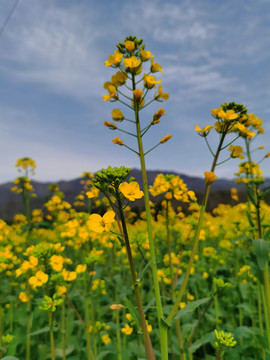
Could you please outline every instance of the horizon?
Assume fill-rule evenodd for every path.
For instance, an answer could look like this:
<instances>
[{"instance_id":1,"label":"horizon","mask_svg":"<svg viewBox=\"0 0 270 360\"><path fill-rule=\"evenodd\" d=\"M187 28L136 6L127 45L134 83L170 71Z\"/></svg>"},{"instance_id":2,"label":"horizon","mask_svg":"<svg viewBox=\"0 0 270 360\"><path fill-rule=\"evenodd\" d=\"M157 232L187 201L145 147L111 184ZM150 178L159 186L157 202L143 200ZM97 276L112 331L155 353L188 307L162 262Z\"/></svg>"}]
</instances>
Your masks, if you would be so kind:
<instances>
[{"instance_id":1,"label":"horizon","mask_svg":"<svg viewBox=\"0 0 270 360\"><path fill-rule=\"evenodd\" d=\"M254 161L258 162L270 149L270 125L269 114L270 74L269 70L270 56L270 2L265 0L253 1L246 0L219 2L208 0L201 2L193 2L189 0L169 0L164 3L160 0L137 1L135 7L131 2L86 0L58 2L51 0L44 2L31 1L19 3L0 36L0 151L1 170L0 184L16 178L17 172L13 165L19 157L29 156L37 162L36 176L45 181L76 178L81 172L114 166L139 167L139 159L128 150L111 142L116 135L132 147L136 146L134 141L116 130L112 132L103 126L104 121L111 121L111 112L115 103L104 102L102 97L106 92L103 85L115 71L103 65L116 48L116 44L131 34L144 39L146 47L154 56L155 61L162 66L164 74L156 73L156 79L161 79L164 92L168 92L171 98L161 104L155 102L142 111L142 122L149 121L160 105L165 108L165 115L158 124L151 128L151 135L145 134L144 145L145 151L153 147L164 135L173 134L172 140L154 150L146 160L147 169L166 168L200 177L210 168L212 156L203 140L194 130L197 123L201 128L214 122L209 110L231 101L243 104L253 113L264 121L265 134L254 140ZM217 178L232 178L238 170L238 160L232 159L216 169ZM16 0L1 0L0 5L0 30L5 22ZM262 165L264 177L270 177L270 165L265 161ZM215 148L218 134L209 133L209 141ZM221 161L230 153L225 149ZM266 149L256 151L263 143ZM243 146L243 142L239 140L234 144Z\"/></svg>"}]
</instances>

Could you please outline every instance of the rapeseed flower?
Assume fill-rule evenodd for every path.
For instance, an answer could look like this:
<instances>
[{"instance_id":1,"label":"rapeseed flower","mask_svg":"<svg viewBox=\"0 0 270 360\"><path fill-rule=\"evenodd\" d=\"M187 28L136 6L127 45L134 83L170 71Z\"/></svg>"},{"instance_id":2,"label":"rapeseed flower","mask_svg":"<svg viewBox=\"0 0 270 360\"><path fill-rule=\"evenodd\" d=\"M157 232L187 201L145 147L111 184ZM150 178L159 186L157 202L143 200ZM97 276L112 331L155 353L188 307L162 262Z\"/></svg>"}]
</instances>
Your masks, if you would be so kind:
<instances>
[{"instance_id":1,"label":"rapeseed flower","mask_svg":"<svg viewBox=\"0 0 270 360\"><path fill-rule=\"evenodd\" d=\"M205 184L210 184L217 179L217 177L214 173L210 171L211 172L206 171L205 173L204 171L205 178L204 180Z\"/></svg>"},{"instance_id":2,"label":"rapeseed flower","mask_svg":"<svg viewBox=\"0 0 270 360\"><path fill-rule=\"evenodd\" d=\"M124 195L124 197L130 201L134 201L143 197L144 193L140 190L139 185L137 182L132 182L130 183L124 182L120 184L119 187L120 192Z\"/></svg>"},{"instance_id":3,"label":"rapeseed flower","mask_svg":"<svg viewBox=\"0 0 270 360\"><path fill-rule=\"evenodd\" d=\"M87 224L90 230L95 231L93 232L101 233L105 231L109 231L112 225L112 224L115 220L115 213L112 211L107 211L102 217L98 214L93 214L89 216L89 221L88 219Z\"/></svg>"},{"instance_id":4,"label":"rapeseed flower","mask_svg":"<svg viewBox=\"0 0 270 360\"><path fill-rule=\"evenodd\" d=\"M117 145L123 146L124 144L124 142L118 137L116 137L111 141L115 144L119 144Z\"/></svg>"},{"instance_id":5,"label":"rapeseed flower","mask_svg":"<svg viewBox=\"0 0 270 360\"><path fill-rule=\"evenodd\" d=\"M160 140L160 143L164 143L171 139L172 137L172 135L170 134L165 136Z\"/></svg>"},{"instance_id":6,"label":"rapeseed flower","mask_svg":"<svg viewBox=\"0 0 270 360\"><path fill-rule=\"evenodd\" d=\"M233 158L238 158L243 159L244 157L244 155L242 155L243 149L241 146L236 146L230 145L229 149L227 150L231 151L231 155L229 155Z\"/></svg>"}]
</instances>

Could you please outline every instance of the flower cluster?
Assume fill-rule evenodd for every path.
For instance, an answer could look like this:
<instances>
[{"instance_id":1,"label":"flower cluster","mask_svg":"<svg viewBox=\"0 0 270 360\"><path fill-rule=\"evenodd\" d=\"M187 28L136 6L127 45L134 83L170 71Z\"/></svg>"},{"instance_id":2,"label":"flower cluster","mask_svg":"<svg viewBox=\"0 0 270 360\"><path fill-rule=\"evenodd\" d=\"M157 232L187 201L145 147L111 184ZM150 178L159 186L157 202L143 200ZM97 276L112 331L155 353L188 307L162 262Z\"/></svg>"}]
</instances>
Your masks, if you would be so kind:
<instances>
[{"instance_id":1,"label":"flower cluster","mask_svg":"<svg viewBox=\"0 0 270 360\"><path fill-rule=\"evenodd\" d=\"M114 102L118 101L126 107L135 111L135 121L130 119L118 108L112 110L112 121L121 122L125 120L129 122L138 123L138 119L137 115L138 111L145 107L154 101L162 102L168 100L170 94L164 93L161 83L161 79L156 79L155 73L163 73L162 66L154 61L154 57L150 51L146 50L142 39L138 39L134 36L128 36L124 42L118 44L114 54L109 56L108 60L105 62L105 66L117 69L117 72L111 77L111 81L105 82L104 87L109 93L103 96L103 101L109 101ZM140 136L144 135L150 127L159 123L162 116L165 116L165 110L161 108L153 114L153 118L144 129L140 130ZM120 128L113 123L106 121L103 124L111 130L118 130L130 135L132 134ZM116 136L112 141L116 144L130 148L125 144L123 140ZM157 88L157 90L154 94L152 99L147 102L147 98L148 92ZM170 139L173 135L167 135L161 139L158 145L164 143ZM143 69L147 62L149 64L148 69L143 74ZM141 83L141 88L136 86Z\"/></svg>"}]
</instances>

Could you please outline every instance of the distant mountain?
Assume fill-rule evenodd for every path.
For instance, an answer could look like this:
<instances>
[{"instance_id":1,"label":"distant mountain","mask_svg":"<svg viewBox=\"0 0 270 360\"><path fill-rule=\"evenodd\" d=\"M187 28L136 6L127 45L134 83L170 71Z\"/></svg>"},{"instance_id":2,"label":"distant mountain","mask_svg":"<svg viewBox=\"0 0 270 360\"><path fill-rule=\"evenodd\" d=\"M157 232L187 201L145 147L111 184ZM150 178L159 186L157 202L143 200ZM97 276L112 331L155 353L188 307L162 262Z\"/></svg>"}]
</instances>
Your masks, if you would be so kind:
<instances>
[{"instance_id":1,"label":"distant mountain","mask_svg":"<svg viewBox=\"0 0 270 360\"><path fill-rule=\"evenodd\" d=\"M22 210L21 198L19 194L15 194L10 191L11 187L14 185L11 181L0 185L0 218L7 220L10 220L17 213L21 212ZM236 184L233 180L223 179L217 179L212 186L212 197L216 197L211 208L215 207L220 202L228 203L230 199L229 191L233 186L240 190L243 189L243 185ZM189 189L195 191L199 198L205 186L203 178L190 176L173 172L164 172L161 170L150 170L147 172L149 185L152 185L156 176L161 173L179 175L184 181ZM73 203L75 196L79 194L82 191L81 178L67 181L58 181L59 188L65 195L65 199L70 202ZM43 206L44 202L49 195L49 188L50 182L33 182L34 188L38 198L32 199L32 208L39 208ZM136 169L132 169L131 174L139 183L142 189L142 179L140 170ZM270 187L270 179L266 178L265 187Z\"/></svg>"}]
</instances>

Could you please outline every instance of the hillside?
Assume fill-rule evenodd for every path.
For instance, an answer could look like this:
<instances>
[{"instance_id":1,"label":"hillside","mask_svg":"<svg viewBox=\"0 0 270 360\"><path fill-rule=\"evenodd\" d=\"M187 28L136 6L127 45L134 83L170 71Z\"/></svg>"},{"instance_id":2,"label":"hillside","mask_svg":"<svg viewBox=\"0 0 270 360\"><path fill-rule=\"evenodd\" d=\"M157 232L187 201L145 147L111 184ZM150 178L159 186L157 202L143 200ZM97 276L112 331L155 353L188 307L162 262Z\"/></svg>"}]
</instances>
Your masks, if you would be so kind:
<instances>
[{"instance_id":1,"label":"hillside","mask_svg":"<svg viewBox=\"0 0 270 360\"><path fill-rule=\"evenodd\" d=\"M10 190L13 185L12 181L0 185L0 218L7 220L11 220L15 214L22 211L21 198L18 194L14 194ZM209 211L215 207L220 203L230 203L230 189L233 187L237 187L240 192L240 200L245 201L245 197L243 189L243 186L236 184L233 180L223 179L218 179L213 184L211 194L209 201ZM67 181L58 181L59 188L65 195L66 200L73 203L75 196L79 194L82 191L81 178ZM32 199L32 208L41 208L48 197L49 193L48 187L49 189L50 182L34 182L33 185L38 198ZM165 172L168 173L178 175L182 178L187 185L189 189L195 191L200 201L204 187L204 182L203 178L190 176L173 172ZM148 179L149 185L153 184L155 177L163 171L160 170L148 170ZM140 184L141 189L142 187L142 180L140 170L132 169L131 174ZM270 179L266 179L265 187L270 186ZM141 207L141 202L139 202L139 207Z\"/></svg>"}]
</instances>

